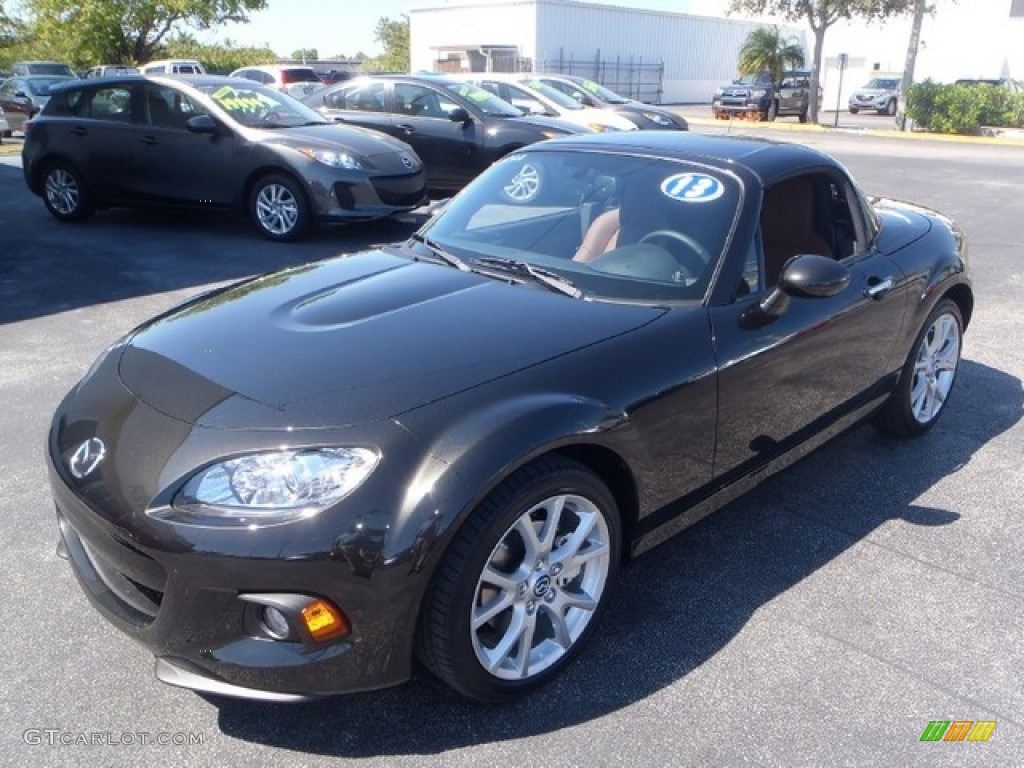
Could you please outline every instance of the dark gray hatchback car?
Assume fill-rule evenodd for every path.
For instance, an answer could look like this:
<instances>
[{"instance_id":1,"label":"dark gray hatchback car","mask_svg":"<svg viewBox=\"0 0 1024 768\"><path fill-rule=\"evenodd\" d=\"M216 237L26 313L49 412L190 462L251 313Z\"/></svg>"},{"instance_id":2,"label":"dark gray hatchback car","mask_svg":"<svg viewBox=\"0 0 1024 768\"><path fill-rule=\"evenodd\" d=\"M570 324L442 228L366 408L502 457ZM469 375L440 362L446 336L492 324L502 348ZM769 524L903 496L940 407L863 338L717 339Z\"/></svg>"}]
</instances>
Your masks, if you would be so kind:
<instances>
[{"instance_id":1,"label":"dark gray hatchback car","mask_svg":"<svg viewBox=\"0 0 1024 768\"><path fill-rule=\"evenodd\" d=\"M307 234L313 223L380 218L412 209L425 201L423 165L414 150L401 141L373 131L337 125L288 96L248 80L212 76L172 77L131 76L78 82L55 90L42 114L27 124L22 163L27 184L59 221L78 221L88 218L97 207L120 205L169 205L245 210L263 235L274 240L295 240Z\"/></svg>"}]
</instances>

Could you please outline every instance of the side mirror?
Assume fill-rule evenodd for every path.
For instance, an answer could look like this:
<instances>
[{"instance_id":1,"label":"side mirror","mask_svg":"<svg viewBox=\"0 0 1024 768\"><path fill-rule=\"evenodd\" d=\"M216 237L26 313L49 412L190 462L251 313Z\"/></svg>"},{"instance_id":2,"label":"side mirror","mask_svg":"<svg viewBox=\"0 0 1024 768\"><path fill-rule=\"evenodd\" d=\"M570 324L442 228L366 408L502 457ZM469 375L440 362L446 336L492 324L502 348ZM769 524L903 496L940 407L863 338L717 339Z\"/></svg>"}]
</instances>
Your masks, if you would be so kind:
<instances>
[{"instance_id":1,"label":"side mirror","mask_svg":"<svg viewBox=\"0 0 1024 768\"><path fill-rule=\"evenodd\" d=\"M830 258L814 254L802 254L788 259L779 277L778 284L761 301L750 306L741 316L741 326L750 329L764 327L786 312L792 297L807 298L821 298L834 296L840 293L849 285L851 278L849 271L842 265Z\"/></svg>"},{"instance_id":2,"label":"side mirror","mask_svg":"<svg viewBox=\"0 0 1024 768\"><path fill-rule=\"evenodd\" d=\"M201 134L215 134L219 133L220 129L219 123L211 116L206 114L201 114L188 119L185 125L188 131Z\"/></svg>"},{"instance_id":3,"label":"side mirror","mask_svg":"<svg viewBox=\"0 0 1024 768\"><path fill-rule=\"evenodd\" d=\"M453 122L459 122L465 124L467 124L473 120L466 109L462 107L456 107L448 112L449 119Z\"/></svg>"},{"instance_id":4,"label":"side mirror","mask_svg":"<svg viewBox=\"0 0 1024 768\"><path fill-rule=\"evenodd\" d=\"M851 278L849 271L842 265L833 259L815 254L803 254L790 259L784 267L779 279L779 287L788 295L806 298L816 298L836 296L849 285Z\"/></svg>"}]
</instances>

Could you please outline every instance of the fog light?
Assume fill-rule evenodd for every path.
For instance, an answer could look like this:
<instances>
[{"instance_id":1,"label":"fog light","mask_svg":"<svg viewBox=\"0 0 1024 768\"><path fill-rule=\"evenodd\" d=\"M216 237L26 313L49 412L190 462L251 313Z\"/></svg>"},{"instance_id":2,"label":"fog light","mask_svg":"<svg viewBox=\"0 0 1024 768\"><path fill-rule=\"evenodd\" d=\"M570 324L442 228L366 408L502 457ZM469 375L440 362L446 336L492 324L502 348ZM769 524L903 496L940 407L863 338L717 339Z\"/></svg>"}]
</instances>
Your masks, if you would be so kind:
<instances>
[{"instance_id":1,"label":"fog light","mask_svg":"<svg viewBox=\"0 0 1024 768\"><path fill-rule=\"evenodd\" d=\"M287 618L282 611L272 606L265 606L262 611L262 622L267 633L273 638L279 640L285 640L291 633L291 629Z\"/></svg>"},{"instance_id":2,"label":"fog light","mask_svg":"<svg viewBox=\"0 0 1024 768\"><path fill-rule=\"evenodd\" d=\"M314 640L320 642L340 637L348 634L350 630L347 621L340 611L328 602L322 599L316 599L301 610L301 615L307 629Z\"/></svg>"}]
</instances>

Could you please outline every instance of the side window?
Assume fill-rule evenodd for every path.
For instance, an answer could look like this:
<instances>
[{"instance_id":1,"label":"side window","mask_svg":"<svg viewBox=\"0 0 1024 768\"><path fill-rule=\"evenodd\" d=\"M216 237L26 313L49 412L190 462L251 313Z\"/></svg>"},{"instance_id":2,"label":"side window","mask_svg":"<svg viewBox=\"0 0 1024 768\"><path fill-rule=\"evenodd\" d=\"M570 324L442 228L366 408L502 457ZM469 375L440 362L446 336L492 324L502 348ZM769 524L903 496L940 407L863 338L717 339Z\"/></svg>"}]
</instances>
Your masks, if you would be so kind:
<instances>
[{"instance_id":1,"label":"side window","mask_svg":"<svg viewBox=\"0 0 1024 768\"><path fill-rule=\"evenodd\" d=\"M447 116L447 111L442 111L437 93L433 90L416 84L398 83L395 87L395 97L396 111L403 114L415 116L443 118Z\"/></svg>"},{"instance_id":2,"label":"side window","mask_svg":"<svg viewBox=\"0 0 1024 768\"><path fill-rule=\"evenodd\" d=\"M95 90L83 115L91 118L126 123L131 122L131 90L124 87L108 87Z\"/></svg>"},{"instance_id":3,"label":"side window","mask_svg":"<svg viewBox=\"0 0 1024 768\"><path fill-rule=\"evenodd\" d=\"M147 123L157 127L179 129L184 130L188 119L205 111L198 107L188 96L168 87L148 86L145 89L145 114Z\"/></svg>"},{"instance_id":4,"label":"side window","mask_svg":"<svg viewBox=\"0 0 1024 768\"><path fill-rule=\"evenodd\" d=\"M525 113L546 114L548 110L544 104L534 97L525 89L510 85L507 100Z\"/></svg>"},{"instance_id":5,"label":"side window","mask_svg":"<svg viewBox=\"0 0 1024 768\"><path fill-rule=\"evenodd\" d=\"M816 254L836 258L832 226L825 199L828 177L821 174L805 174L784 179L764 188L760 220L766 287L775 285L786 262L797 254Z\"/></svg>"},{"instance_id":6,"label":"side window","mask_svg":"<svg viewBox=\"0 0 1024 768\"><path fill-rule=\"evenodd\" d=\"M386 110L386 103L387 89L384 83L368 83L338 91L327 98L328 105L334 108L364 111L382 112Z\"/></svg>"}]
</instances>

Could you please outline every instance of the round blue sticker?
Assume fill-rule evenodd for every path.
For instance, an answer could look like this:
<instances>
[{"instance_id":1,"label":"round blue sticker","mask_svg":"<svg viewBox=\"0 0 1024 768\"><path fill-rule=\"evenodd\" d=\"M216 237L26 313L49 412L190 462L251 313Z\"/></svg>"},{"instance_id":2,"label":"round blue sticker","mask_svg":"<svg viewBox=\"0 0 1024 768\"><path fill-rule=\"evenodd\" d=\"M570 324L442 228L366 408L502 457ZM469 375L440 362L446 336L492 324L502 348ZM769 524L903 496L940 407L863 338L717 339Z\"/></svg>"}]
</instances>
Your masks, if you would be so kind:
<instances>
[{"instance_id":1,"label":"round blue sticker","mask_svg":"<svg viewBox=\"0 0 1024 768\"><path fill-rule=\"evenodd\" d=\"M680 173L667 178L661 183L660 190L667 196L677 201L699 203L709 202L717 199L723 195L725 190L722 182L714 177L709 175L698 173Z\"/></svg>"}]
</instances>

